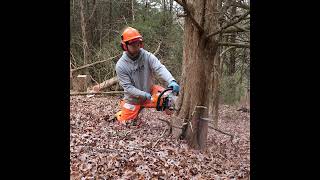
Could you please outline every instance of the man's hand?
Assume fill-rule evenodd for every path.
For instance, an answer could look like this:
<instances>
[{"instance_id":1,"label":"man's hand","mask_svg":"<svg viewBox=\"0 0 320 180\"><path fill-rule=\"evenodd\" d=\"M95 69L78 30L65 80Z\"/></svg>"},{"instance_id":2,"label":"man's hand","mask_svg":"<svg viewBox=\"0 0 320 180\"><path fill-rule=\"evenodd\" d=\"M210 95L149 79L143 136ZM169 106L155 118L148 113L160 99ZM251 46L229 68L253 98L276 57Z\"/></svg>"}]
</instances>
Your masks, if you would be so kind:
<instances>
[{"instance_id":1,"label":"man's hand","mask_svg":"<svg viewBox=\"0 0 320 180\"><path fill-rule=\"evenodd\" d=\"M151 94L146 92L144 97L149 100L151 100L152 97Z\"/></svg>"},{"instance_id":2,"label":"man's hand","mask_svg":"<svg viewBox=\"0 0 320 180\"><path fill-rule=\"evenodd\" d=\"M175 80L174 80L170 82L168 86L168 88L171 87L173 88L173 92L178 93L179 93L180 87L176 82Z\"/></svg>"}]
</instances>

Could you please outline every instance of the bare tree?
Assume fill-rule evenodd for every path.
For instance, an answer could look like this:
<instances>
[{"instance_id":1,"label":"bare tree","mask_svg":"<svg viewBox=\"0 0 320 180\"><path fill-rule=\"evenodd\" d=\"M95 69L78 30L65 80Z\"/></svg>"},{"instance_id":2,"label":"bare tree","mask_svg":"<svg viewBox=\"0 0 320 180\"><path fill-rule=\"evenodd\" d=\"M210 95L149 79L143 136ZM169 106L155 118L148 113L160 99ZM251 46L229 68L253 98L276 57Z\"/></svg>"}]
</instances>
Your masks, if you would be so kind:
<instances>
[{"instance_id":1,"label":"bare tree","mask_svg":"<svg viewBox=\"0 0 320 180\"><path fill-rule=\"evenodd\" d=\"M216 37L215 35L220 34L227 28L240 22L243 18L242 16L235 20L230 21L224 26L219 27L219 13L218 13L220 1L214 0L176 0L176 2L182 6L187 16L185 17L184 34L183 61L182 68L181 87L182 87L179 101L177 114L183 121L183 130L180 138L187 139L191 147L202 150L206 148L206 142L208 127L208 116L213 114L208 110L209 106L217 112L217 108L215 102L218 101L219 75L220 60L217 54L221 36ZM220 13L224 13L231 4L231 0L227 0L224 7ZM214 94L215 94L214 98L210 98Z\"/></svg>"},{"instance_id":2,"label":"bare tree","mask_svg":"<svg viewBox=\"0 0 320 180\"><path fill-rule=\"evenodd\" d=\"M205 108L209 107L212 101L209 97L212 92L212 84L213 80L212 71L214 71L214 60L218 47L216 39L212 36L207 39L207 34L218 28L218 17L215 15L217 11L217 0L201 0L195 1L190 0L186 1L175 1L183 6L187 16L185 19L184 34L183 61L181 84L182 88L181 93L181 106L178 113L179 117L183 119L185 124L184 131L181 136L181 138L185 138L194 149L205 149L208 128L208 124L201 123L202 119L200 118L208 117L208 110ZM200 109L196 107L207 107Z\"/></svg>"},{"instance_id":3,"label":"bare tree","mask_svg":"<svg viewBox=\"0 0 320 180\"><path fill-rule=\"evenodd\" d=\"M81 26L82 37L83 49L83 59L84 63L82 64L88 64L89 62L89 49L87 39L86 23L84 11L83 0L80 0L80 6ZM89 72L87 68L85 68L84 73L85 74L89 74Z\"/></svg>"}]
</instances>

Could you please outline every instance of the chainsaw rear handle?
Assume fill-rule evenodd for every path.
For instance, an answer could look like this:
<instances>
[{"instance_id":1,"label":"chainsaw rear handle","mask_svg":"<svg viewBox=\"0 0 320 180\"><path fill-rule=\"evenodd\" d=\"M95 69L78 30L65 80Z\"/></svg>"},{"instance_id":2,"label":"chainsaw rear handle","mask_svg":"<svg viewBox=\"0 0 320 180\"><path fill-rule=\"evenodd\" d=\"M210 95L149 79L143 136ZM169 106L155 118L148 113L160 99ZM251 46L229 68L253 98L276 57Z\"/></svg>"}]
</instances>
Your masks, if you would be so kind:
<instances>
[{"instance_id":1,"label":"chainsaw rear handle","mask_svg":"<svg viewBox=\"0 0 320 180\"><path fill-rule=\"evenodd\" d=\"M173 90L173 87L170 87L161 92L157 100L156 109L157 111L161 111L161 107L159 106L160 104L161 98L164 93L170 90Z\"/></svg>"}]
</instances>

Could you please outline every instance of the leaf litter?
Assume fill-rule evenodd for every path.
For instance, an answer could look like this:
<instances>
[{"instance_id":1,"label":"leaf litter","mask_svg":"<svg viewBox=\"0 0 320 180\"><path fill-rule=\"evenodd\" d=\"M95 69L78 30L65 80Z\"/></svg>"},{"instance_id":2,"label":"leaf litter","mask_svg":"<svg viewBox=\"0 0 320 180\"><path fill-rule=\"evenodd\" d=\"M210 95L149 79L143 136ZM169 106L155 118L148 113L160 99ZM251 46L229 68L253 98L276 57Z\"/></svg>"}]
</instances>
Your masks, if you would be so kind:
<instances>
[{"instance_id":1,"label":"leaf litter","mask_svg":"<svg viewBox=\"0 0 320 180\"><path fill-rule=\"evenodd\" d=\"M145 109L140 113L139 118L142 123L139 127L127 128L120 125L113 119L115 113L119 111L119 103L120 97L115 96L101 97L96 96L89 98L82 96L71 96L70 104L70 179L167 179L249 179L250 169L250 114L237 111L236 107L225 105L221 105L219 109L219 119L218 128L226 133L233 134L235 137L230 141L230 137L213 130L208 130L207 149L205 152L199 152L188 147L186 141L182 140L178 140L170 136L166 136L159 138L167 127L166 123L158 120L160 118L169 120L168 116L153 109ZM153 146L157 140L156 146Z\"/></svg>"}]
</instances>

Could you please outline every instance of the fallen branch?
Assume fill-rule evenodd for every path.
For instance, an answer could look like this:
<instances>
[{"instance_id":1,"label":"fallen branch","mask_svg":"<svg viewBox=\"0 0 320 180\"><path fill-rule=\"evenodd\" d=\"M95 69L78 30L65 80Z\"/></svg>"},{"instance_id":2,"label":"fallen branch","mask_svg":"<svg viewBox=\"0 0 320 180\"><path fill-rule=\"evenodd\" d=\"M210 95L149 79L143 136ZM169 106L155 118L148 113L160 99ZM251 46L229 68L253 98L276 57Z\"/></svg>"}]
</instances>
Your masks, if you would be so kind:
<instances>
[{"instance_id":1,"label":"fallen branch","mask_svg":"<svg viewBox=\"0 0 320 180\"><path fill-rule=\"evenodd\" d=\"M180 129L181 129L183 128L172 124L167 120L166 120L159 118L157 119L167 123L168 126ZM171 130L170 129L170 131L171 131Z\"/></svg>"},{"instance_id":2,"label":"fallen branch","mask_svg":"<svg viewBox=\"0 0 320 180\"><path fill-rule=\"evenodd\" d=\"M88 67L95 65L99 63L105 62L113 59L121 55L122 54L119 54L113 57L111 57L105 60L99 61L89 64L76 68L71 70L72 72L80 70L85 68Z\"/></svg>"},{"instance_id":3,"label":"fallen branch","mask_svg":"<svg viewBox=\"0 0 320 180\"><path fill-rule=\"evenodd\" d=\"M117 77L116 76L103 82L92 87L89 88L93 90L95 91L98 91L111 86L117 83L118 81Z\"/></svg>"},{"instance_id":4,"label":"fallen branch","mask_svg":"<svg viewBox=\"0 0 320 180\"><path fill-rule=\"evenodd\" d=\"M71 91L70 96L80 95L84 95L97 94L119 94L125 92L123 91L112 91L108 92L72 92Z\"/></svg>"},{"instance_id":5,"label":"fallen branch","mask_svg":"<svg viewBox=\"0 0 320 180\"><path fill-rule=\"evenodd\" d=\"M163 132L161 136L160 136L152 147L153 149L155 147L160 140L160 139L164 137L164 135L167 130L167 127Z\"/></svg>"},{"instance_id":6,"label":"fallen branch","mask_svg":"<svg viewBox=\"0 0 320 180\"><path fill-rule=\"evenodd\" d=\"M234 135L224 132L223 131L218 129L211 126L208 126L208 127L221 133L226 135L231 136L232 140L234 136ZM200 118L203 120L207 121L212 124L214 121L212 119L206 118Z\"/></svg>"},{"instance_id":7,"label":"fallen branch","mask_svg":"<svg viewBox=\"0 0 320 180\"><path fill-rule=\"evenodd\" d=\"M234 137L234 135L224 132L211 126L207 126L210 128L223 134L227 135L231 137L231 141Z\"/></svg>"}]
</instances>

